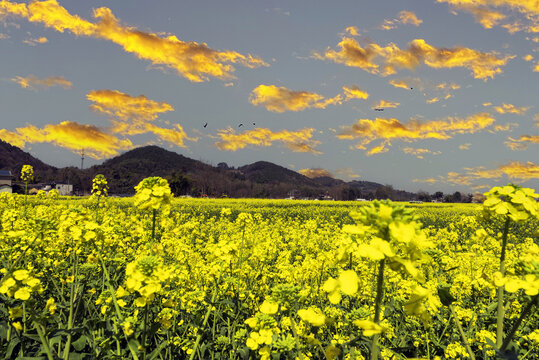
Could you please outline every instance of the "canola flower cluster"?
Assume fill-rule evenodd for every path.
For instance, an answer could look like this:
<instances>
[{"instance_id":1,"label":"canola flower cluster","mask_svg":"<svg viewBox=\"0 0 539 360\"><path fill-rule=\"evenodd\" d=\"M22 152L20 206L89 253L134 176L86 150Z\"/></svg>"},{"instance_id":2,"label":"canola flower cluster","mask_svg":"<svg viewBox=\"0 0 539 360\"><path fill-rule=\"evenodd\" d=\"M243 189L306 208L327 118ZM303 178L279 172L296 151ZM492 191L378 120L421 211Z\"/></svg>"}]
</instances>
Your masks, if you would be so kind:
<instances>
[{"instance_id":1,"label":"canola flower cluster","mask_svg":"<svg viewBox=\"0 0 539 360\"><path fill-rule=\"evenodd\" d=\"M398 204L383 201L358 204L350 202L315 203L304 201L216 199L174 199L164 178L147 178L136 187L137 194L131 199L107 198L105 177L94 180L94 196L100 190L98 206L94 199L0 194L0 358L44 357L48 359L91 358L176 359L470 359L492 359L498 354L496 314L498 289L504 286L503 340L510 338L502 353L521 359L539 358L538 312L539 262L537 195L531 190L512 186L491 189L484 205ZM502 272L499 265L503 247L505 256Z\"/></svg>"}]
</instances>

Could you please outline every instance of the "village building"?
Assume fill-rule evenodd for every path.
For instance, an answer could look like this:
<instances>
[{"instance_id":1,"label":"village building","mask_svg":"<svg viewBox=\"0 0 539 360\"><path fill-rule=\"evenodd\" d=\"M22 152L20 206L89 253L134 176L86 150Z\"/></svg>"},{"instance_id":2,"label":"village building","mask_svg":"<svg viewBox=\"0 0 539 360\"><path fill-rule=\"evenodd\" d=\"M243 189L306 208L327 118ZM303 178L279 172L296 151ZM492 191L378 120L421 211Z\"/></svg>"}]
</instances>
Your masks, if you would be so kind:
<instances>
[{"instance_id":1,"label":"village building","mask_svg":"<svg viewBox=\"0 0 539 360\"><path fill-rule=\"evenodd\" d=\"M4 170L0 170L0 192L5 192L12 193L12 179L13 177L10 171Z\"/></svg>"}]
</instances>

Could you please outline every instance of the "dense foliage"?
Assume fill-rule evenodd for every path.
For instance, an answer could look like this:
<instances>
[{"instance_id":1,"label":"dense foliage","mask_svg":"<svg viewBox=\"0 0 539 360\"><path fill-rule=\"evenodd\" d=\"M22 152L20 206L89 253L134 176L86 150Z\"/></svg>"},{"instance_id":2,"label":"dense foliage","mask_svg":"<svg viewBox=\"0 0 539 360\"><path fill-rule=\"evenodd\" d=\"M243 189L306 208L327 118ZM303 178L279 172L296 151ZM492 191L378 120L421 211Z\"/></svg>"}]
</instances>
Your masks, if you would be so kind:
<instances>
[{"instance_id":1,"label":"dense foliage","mask_svg":"<svg viewBox=\"0 0 539 360\"><path fill-rule=\"evenodd\" d=\"M277 200L189 199L172 198L165 180L154 177L139 184L135 198L106 198L104 178L96 180L92 198L74 198L0 194L0 358L96 359L343 359L468 358L493 359L496 354L508 358L531 359L539 357L539 316L536 310L539 285L538 209L532 190L520 195L518 187L491 192L483 209L480 205L416 204L293 201ZM505 287L502 300L505 348L497 344L499 287ZM499 269L502 246L505 255L503 271Z\"/></svg>"}]
</instances>

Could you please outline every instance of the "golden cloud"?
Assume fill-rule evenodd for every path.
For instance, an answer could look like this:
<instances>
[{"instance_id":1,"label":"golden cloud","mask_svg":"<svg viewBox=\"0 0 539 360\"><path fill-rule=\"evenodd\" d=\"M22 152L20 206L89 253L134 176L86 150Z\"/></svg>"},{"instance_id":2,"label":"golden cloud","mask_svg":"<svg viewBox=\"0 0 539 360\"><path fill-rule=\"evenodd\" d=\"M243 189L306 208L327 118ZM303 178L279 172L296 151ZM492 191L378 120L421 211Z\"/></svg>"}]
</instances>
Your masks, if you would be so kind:
<instances>
[{"instance_id":1,"label":"golden cloud","mask_svg":"<svg viewBox=\"0 0 539 360\"><path fill-rule=\"evenodd\" d=\"M507 140L504 144L512 150L523 150L527 149L528 145L531 144L539 144L539 135L521 135L521 136L515 139L515 138L508 137L508 142Z\"/></svg>"},{"instance_id":2,"label":"golden cloud","mask_svg":"<svg viewBox=\"0 0 539 360\"><path fill-rule=\"evenodd\" d=\"M507 18L509 16L514 19L508 21L500 26L506 29L512 34L515 32L524 30L530 33L535 33L539 32L539 2L536 0L476 0L472 1L466 0L437 0L437 2L442 2L447 3L454 8L460 10L471 13L477 21L482 24L484 28L491 28ZM504 11L504 13L496 10Z\"/></svg>"},{"instance_id":3,"label":"golden cloud","mask_svg":"<svg viewBox=\"0 0 539 360\"><path fill-rule=\"evenodd\" d=\"M332 177L333 179L333 176L328 170L320 168L305 168L307 169L302 169L298 171L300 173L305 176L309 178L328 177Z\"/></svg>"},{"instance_id":4,"label":"golden cloud","mask_svg":"<svg viewBox=\"0 0 539 360\"><path fill-rule=\"evenodd\" d=\"M354 38L344 37L337 46L341 49L337 51L329 48L323 54L315 53L314 57L323 60L329 60L352 67L357 67L374 74L385 76L396 73L397 69L414 69L421 63L433 68L448 68L463 67L469 69L475 78L487 80L502 72L501 66L505 66L507 62L516 56L509 56L501 57L495 52L482 52L465 47L445 48L437 48L428 44L422 39L416 39L409 43L406 50L401 49L392 43L384 47L371 43L363 47Z\"/></svg>"},{"instance_id":5,"label":"golden cloud","mask_svg":"<svg viewBox=\"0 0 539 360\"><path fill-rule=\"evenodd\" d=\"M406 147L401 150L405 153L416 156L419 159L423 159L425 154L438 155L442 153L439 151L432 151L428 149L422 148L418 148Z\"/></svg>"},{"instance_id":6,"label":"golden cloud","mask_svg":"<svg viewBox=\"0 0 539 360\"><path fill-rule=\"evenodd\" d=\"M426 179L413 179L412 182L417 183L424 183L433 184L439 182L439 180L435 178L428 178Z\"/></svg>"},{"instance_id":7,"label":"golden cloud","mask_svg":"<svg viewBox=\"0 0 539 360\"><path fill-rule=\"evenodd\" d=\"M531 107L516 107L512 104L507 104L503 103L502 106L497 106L493 107L495 111L496 111L501 114L506 114L506 113L522 115Z\"/></svg>"},{"instance_id":8,"label":"golden cloud","mask_svg":"<svg viewBox=\"0 0 539 360\"><path fill-rule=\"evenodd\" d=\"M126 135L136 135L146 133L153 133L161 140L174 144L181 147L185 147L184 140L197 141L198 138L189 137L181 126L177 124L171 129L159 127L150 122L157 119L160 114L174 110L173 106L165 102L159 102L149 99L145 95L134 96L115 90L110 90L106 89L92 91L87 94L87 99L93 102L90 108L99 113L109 116L112 123L111 132Z\"/></svg>"},{"instance_id":9,"label":"golden cloud","mask_svg":"<svg viewBox=\"0 0 539 360\"><path fill-rule=\"evenodd\" d=\"M296 131L283 130L274 132L266 128L259 128L236 134L233 129L229 128L224 130L218 130L218 136L222 139L214 145L221 150L234 151L250 146L270 146L275 142L282 142L291 150L297 152L311 152L315 154L321 153L313 148L321 142L312 139L312 134L315 129L311 128L307 128Z\"/></svg>"},{"instance_id":10,"label":"golden cloud","mask_svg":"<svg viewBox=\"0 0 539 360\"><path fill-rule=\"evenodd\" d=\"M471 143L467 143L459 145L459 149L462 150L469 150L471 145Z\"/></svg>"},{"instance_id":11,"label":"golden cloud","mask_svg":"<svg viewBox=\"0 0 539 360\"><path fill-rule=\"evenodd\" d=\"M48 39L45 37L40 37L38 38L32 38L24 40L23 39L23 43L24 43L31 46L35 46L38 44L43 44L48 42Z\"/></svg>"},{"instance_id":12,"label":"golden cloud","mask_svg":"<svg viewBox=\"0 0 539 360\"><path fill-rule=\"evenodd\" d=\"M26 18L31 22L41 23L60 32L69 31L78 36L87 36L109 40L123 47L126 52L132 53L141 59L148 60L155 65L162 65L175 70L182 76L193 82L207 81L212 76L223 80L233 78L234 67L230 64L238 64L251 68L269 65L262 60L249 54L244 55L234 51L220 51L209 48L206 43L186 42L182 41L173 35L162 37L154 33L144 32L132 27L121 24L108 8L102 7L94 10L93 15L98 21L93 23L83 19L76 15L72 15L55 0L31 2L28 6L3 0L0 9L0 15L8 14Z\"/></svg>"},{"instance_id":13,"label":"golden cloud","mask_svg":"<svg viewBox=\"0 0 539 360\"><path fill-rule=\"evenodd\" d=\"M394 118L376 118L375 120L361 119L350 126L341 126L341 132L336 136L340 139L362 139L354 148L365 150L367 145L376 140L383 140L382 144L368 151L370 154L388 151L385 145L390 145L390 140L399 139L406 141L410 141L429 138L443 140L451 138L456 134L471 134L482 130L493 124L495 120L489 113L479 113L463 118L459 118L449 117L445 120L436 120L424 122L413 120L405 124Z\"/></svg>"},{"instance_id":14,"label":"golden cloud","mask_svg":"<svg viewBox=\"0 0 539 360\"><path fill-rule=\"evenodd\" d=\"M429 104L437 102L440 100L438 97L433 97L435 98L428 99L427 98L426 103Z\"/></svg>"},{"instance_id":15,"label":"golden cloud","mask_svg":"<svg viewBox=\"0 0 539 360\"><path fill-rule=\"evenodd\" d=\"M351 36L359 36L358 28L355 26L350 26L345 29L345 32L349 34Z\"/></svg>"},{"instance_id":16,"label":"golden cloud","mask_svg":"<svg viewBox=\"0 0 539 360\"><path fill-rule=\"evenodd\" d=\"M340 177L344 177L349 179L353 179L360 178L360 175L355 173L354 169L353 169L350 167L344 167L344 168L337 169L335 173Z\"/></svg>"},{"instance_id":17,"label":"golden cloud","mask_svg":"<svg viewBox=\"0 0 539 360\"><path fill-rule=\"evenodd\" d=\"M26 77L17 76L11 79L14 82L20 85L21 87L26 89L37 90L38 87L42 87L47 88L54 86L60 86L65 89L69 89L72 87L72 83L61 76L53 76L40 79L34 75L30 75Z\"/></svg>"},{"instance_id":18,"label":"golden cloud","mask_svg":"<svg viewBox=\"0 0 539 360\"><path fill-rule=\"evenodd\" d=\"M493 179L498 180L505 176L511 180L515 179L524 182L533 179L539 179L539 165L537 165L532 162L523 163L518 161L513 161L499 166L493 169L488 169L482 166L473 168L464 168L464 173L452 172L448 172L446 176L439 176L438 179L431 178L422 180L423 179L414 179L413 182L425 182L429 183L440 182L444 182L457 185L472 186L475 181L484 181L484 179Z\"/></svg>"},{"instance_id":19,"label":"golden cloud","mask_svg":"<svg viewBox=\"0 0 539 360\"><path fill-rule=\"evenodd\" d=\"M114 124L113 131L133 135L140 134L146 132L146 123L156 119L162 113L175 110L171 105L165 102L159 102L148 99L145 95L134 96L115 90L106 90L97 90L91 91L86 95L87 99L93 102L90 108L95 111L114 118Z\"/></svg>"},{"instance_id":20,"label":"golden cloud","mask_svg":"<svg viewBox=\"0 0 539 360\"><path fill-rule=\"evenodd\" d=\"M530 61L534 59L533 55L529 54L526 55L521 58L526 61Z\"/></svg>"},{"instance_id":21,"label":"golden cloud","mask_svg":"<svg viewBox=\"0 0 539 360\"><path fill-rule=\"evenodd\" d=\"M393 102L384 100L380 100L373 108L395 108L399 106L401 104L397 102Z\"/></svg>"},{"instance_id":22,"label":"golden cloud","mask_svg":"<svg viewBox=\"0 0 539 360\"><path fill-rule=\"evenodd\" d=\"M366 91L361 90L358 86L354 85L352 86L343 86L342 89L343 89L346 100L357 98L360 99L366 99L370 96L369 95Z\"/></svg>"},{"instance_id":23,"label":"golden cloud","mask_svg":"<svg viewBox=\"0 0 539 360\"><path fill-rule=\"evenodd\" d=\"M403 79L393 79L389 81L390 82L388 83L397 88L402 88L407 90L411 90L412 87L410 83Z\"/></svg>"},{"instance_id":24,"label":"golden cloud","mask_svg":"<svg viewBox=\"0 0 539 360\"><path fill-rule=\"evenodd\" d=\"M290 90L284 87L279 87L272 85L258 85L252 92L249 98L250 102L256 106L263 106L269 111L281 113L285 111L302 111L309 108L318 108L323 109L330 105L342 104L342 96L338 95L332 98L326 99L320 94L304 91L298 91Z\"/></svg>"},{"instance_id":25,"label":"golden cloud","mask_svg":"<svg viewBox=\"0 0 539 360\"><path fill-rule=\"evenodd\" d=\"M396 28L400 24L410 24L415 26L419 26L423 21L417 18L414 12L408 11L401 11L398 15L398 17L390 20L386 19L380 26L381 29L386 30L390 30Z\"/></svg>"},{"instance_id":26,"label":"golden cloud","mask_svg":"<svg viewBox=\"0 0 539 360\"><path fill-rule=\"evenodd\" d=\"M4 129L0 129L0 136L6 141L16 146L23 148L26 143L51 143L71 150L77 152L83 149L88 156L98 159L117 155L119 150L124 150L134 147L129 139L120 139L104 132L96 126L80 124L75 122L65 121L58 124L49 124L41 129L31 125L22 128L18 128L13 132Z\"/></svg>"},{"instance_id":27,"label":"golden cloud","mask_svg":"<svg viewBox=\"0 0 539 360\"><path fill-rule=\"evenodd\" d=\"M502 165L494 169L486 169L482 167L467 169L469 175L477 179L486 178L498 179L505 175L510 179L527 180L539 178L539 166L531 162L523 163L517 161L513 161L508 164Z\"/></svg>"}]
</instances>

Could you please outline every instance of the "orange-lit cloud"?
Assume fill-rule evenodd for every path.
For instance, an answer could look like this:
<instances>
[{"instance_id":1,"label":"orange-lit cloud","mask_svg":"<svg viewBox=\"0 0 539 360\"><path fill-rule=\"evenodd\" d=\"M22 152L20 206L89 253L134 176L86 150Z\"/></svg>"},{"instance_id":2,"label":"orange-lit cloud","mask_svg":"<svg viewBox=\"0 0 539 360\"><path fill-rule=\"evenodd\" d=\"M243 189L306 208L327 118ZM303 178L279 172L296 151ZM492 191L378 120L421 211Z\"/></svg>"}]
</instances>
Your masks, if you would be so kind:
<instances>
[{"instance_id":1,"label":"orange-lit cloud","mask_svg":"<svg viewBox=\"0 0 539 360\"><path fill-rule=\"evenodd\" d=\"M182 76L193 82L208 81L210 76L225 80L233 77L234 68L232 64L238 64L251 68L263 66L269 66L263 60L250 54L244 55L234 51L220 51L209 48L206 43L187 42L181 41L174 35L163 37L154 33L141 31L134 27L124 25L114 16L109 8L103 7L94 10L93 16L98 20L94 23L83 19L76 15L72 15L55 0L39 1L32 2L28 5L10 2L3 0L0 7L0 15L12 15L25 18L32 22L42 23L45 27L52 28L60 32L69 31L78 36L87 36L109 40L123 47L126 52L135 54L138 58L150 61L153 65L165 66L175 70Z\"/></svg>"},{"instance_id":2,"label":"orange-lit cloud","mask_svg":"<svg viewBox=\"0 0 539 360\"><path fill-rule=\"evenodd\" d=\"M401 104L397 102L393 102L384 100L380 100L377 104L372 107L375 108L395 108L399 106Z\"/></svg>"},{"instance_id":3,"label":"orange-lit cloud","mask_svg":"<svg viewBox=\"0 0 539 360\"><path fill-rule=\"evenodd\" d=\"M139 134L145 132L145 126L146 122L154 120L162 113L175 110L171 105L165 102L159 102L148 99L145 95L134 96L115 90L106 90L98 90L90 91L87 95L87 99L94 103L89 107L95 111L112 117L117 120L114 121L114 132L119 132L131 135Z\"/></svg>"},{"instance_id":4,"label":"orange-lit cloud","mask_svg":"<svg viewBox=\"0 0 539 360\"><path fill-rule=\"evenodd\" d=\"M134 146L129 139L120 139L113 135L106 133L97 127L92 125L86 125L68 121L65 121L58 124L49 124L40 129L32 125L15 129L15 131L9 131L5 129L0 129L0 137L4 140L23 149L26 143L51 143L64 148L77 152L83 149L88 156L98 159L117 155L118 151L130 149Z\"/></svg>"},{"instance_id":5,"label":"orange-lit cloud","mask_svg":"<svg viewBox=\"0 0 539 360\"><path fill-rule=\"evenodd\" d=\"M32 38L23 40L23 44L24 43L31 46L35 46L38 44L43 44L48 42L48 39L45 37L41 37L37 38Z\"/></svg>"},{"instance_id":6,"label":"orange-lit cloud","mask_svg":"<svg viewBox=\"0 0 539 360\"><path fill-rule=\"evenodd\" d=\"M469 150L471 145L471 143L467 143L459 145L459 149L462 150Z\"/></svg>"},{"instance_id":7,"label":"orange-lit cloud","mask_svg":"<svg viewBox=\"0 0 539 360\"><path fill-rule=\"evenodd\" d=\"M390 20L386 18L380 26L381 29L386 30L390 30L396 28L400 24L410 24L415 26L419 26L423 21L417 18L414 12L408 11L401 11L398 15L398 17Z\"/></svg>"},{"instance_id":8,"label":"orange-lit cloud","mask_svg":"<svg viewBox=\"0 0 539 360\"><path fill-rule=\"evenodd\" d=\"M517 179L523 181L533 179L539 179L539 165L537 165L532 162L522 163L517 161L513 161L505 165L501 165L494 169L485 169L484 167L480 167L467 169L467 174L477 179L482 179L486 178L499 179L504 175L511 179Z\"/></svg>"},{"instance_id":9,"label":"orange-lit cloud","mask_svg":"<svg viewBox=\"0 0 539 360\"><path fill-rule=\"evenodd\" d=\"M366 91L361 90L358 86L355 85L351 86L343 86L342 88L344 92L344 95L346 100L358 98L359 99L366 99L370 96L369 95Z\"/></svg>"},{"instance_id":10,"label":"orange-lit cloud","mask_svg":"<svg viewBox=\"0 0 539 360\"><path fill-rule=\"evenodd\" d=\"M333 176L328 170L320 168L305 168L307 169L302 169L298 171L300 173L305 176L309 178L328 177L333 177Z\"/></svg>"},{"instance_id":11,"label":"orange-lit cloud","mask_svg":"<svg viewBox=\"0 0 539 360\"><path fill-rule=\"evenodd\" d=\"M438 178L418 179L414 179L413 182L435 183L438 182L449 183L455 185L472 186L473 188L478 187L485 187L484 184L478 185L473 183L478 181L484 183L484 179L491 179L498 180L504 177L506 177L511 180L518 180L524 182L533 179L539 179L539 165L532 162L526 162L513 161L499 166L493 169L488 169L482 166L471 168L464 168L464 173L456 172L448 172L446 176L438 176Z\"/></svg>"},{"instance_id":12,"label":"orange-lit cloud","mask_svg":"<svg viewBox=\"0 0 539 360\"><path fill-rule=\"evenodd\" d=\"M335 171L336 175L340 178L353 179L355 179L362 177L354 171L355 170L350 167L346 167L338 169Z\"/></svg>"},{"instance_id":13,"label":"orange-lit cloud","mask_svg":"<svg viewBox=\"0 0 539 360\"><path fill-rule=\"evenodd\" d=\"M341 126L341 132L336 136L340 139L360 139L359 143L355 145L355 148L365 150L367 145L376 140L382 140L382 143L368 151L368 153L376 153L385 152L391 141L398 139L406 141L410 141L429 138L434 139L445 140L451 138L456 134L471 134L487 128L493 124L495 120L489 113L479 113L463 118L448 117L446 120L435 120L423 122L413 120L405 124L394 118L376 118L375 120L363 119L359 120L351 126Z\"/></svg>"},{"instance_id":14,"label":"orange-lit cloud","mask_svg":"<svg viewBox=\"0 0 539 360\"><path fill-rule=\"evenodd\" d=\"M501 57L495 52L488 53L464 47L446 48L437 48L427 43L422 39L416 39L409 43L407 49L401 49L396 45L392 43L384 47L371 43L363 47L354 39L345 36L338 45L339 51L328 48L323 54L315 53L314 58L329 60L352 67L357 67L374 74L385 76L396 73L398 69L414 69L422 63L433 68L448 68L463 67L469 69L475 78L487 80L502 72L501 67L506 65L514 56Z\"/></svg>"},{"instance_id":15,"label":"orange-lit cloud","mask_svg":"<svg viewBox=\"0 0 539 360\"><path fill-rule=\"evenodd\" d=\"M487 107L492 105L492 102L486 102L482 104L484 107Z\"/></svg>"},{"instance_id":16,"label":"orange-lit cloud","mask_svg":"<svg viewBox=\"0 0 539 360\"><path fill-rule=\"evenodd\" d=\"M439 182L439 180L435 178L428 178L426 179L413 179L412 181L415 183L422 183L433 184Z\"/></svg>"},{"instance_id":17,"label":"orange-lit cloud","mask_svg":"<svg viewBox=\"0 0 539 360\"><path fill-rule=\"evenodd\" d=\"M17 83L23 88L27 89L36 90L40 87L48 88L54 86L60 86L65 89L69 89L72 87L72 83L61 76L53 76L40 79L34 75L30 75L26 77L17 76L11 79L12 81Z\"/></svg>"},{"instance_id":18,"label":"orange-lit cloud","mask_svg":"<svg viewBox=\"0 0 539 360\"><path fill-rule=\"evenodd\" d=\"M439 101L440 99L437 97L433 97L435 98L427 99L426 102L428 104L435 103Z\"/></svg>"},{"instance_id":19,"label":"orange-lit cloud","mask_svg":"<svg viewBox=\"0 0 539 360\"><path fill-rule=\"evenodd\" d=\"M533 55L529 54L526 55L521 58L526 61L530 61L534 59Z\"/></svg>"},{"instance_id":20,"label":"orange-lit cloud","mask_svg":"<svg viewBox=\"0 0 539 360\"><path fill-rule=\"evenodd\" d=\"M184 140L195 141L199 139L189 137L181 126L177 123L173 129L159 127L150 122L157 119L160 114L175 110L172 106L165 102L159 102L149 99L145 95L134 96L115 90L110 90L109 89L92 91L87 94L87 99L94 103L89 107L99 113L107 115L113 123L109 130L113 133L118 133L124 135L136 135L146 133L153 133L161 140L174 144L181 147L185 147Z\"/></svg>"},{"instance_id":21,"label":"orange-lit cloud","mask_svg":"<svg viewBox=\"0 0 539 360\"><path fill-rule=\"evenodd\" d=\"M504 23L502 26L512 33L517 31L524 30L531 32L539 32L539 2L535 0L446 0L437 0L437 2L443 3L447 3L456 9L471 13L477 21L485 28L491 28L507 18L510 15L517 16L519 12L521 16L515 20Z\"/></svg>"},{"instance_id":22,"label":"orange-lit cloud","mask_svg":"<svg viewBox=\"0 0 539 360\"><path fill-rule=\"evenodd\" d=\"M284 87L279 87L272 85L260 85L252 91L249 99L252 104L256 106L263 106L269 111L281 113L287 111L302 111L309 108L316 108L323 109L330 105L341 104L343 100L341 94L331 98L325 98L321 95L306 91L300 91L290 90Z\"/></svg>"},{"instance_id":23,"label":"orange-lit cloud","mask_svg":"<svg viewBox=\"0 0 539 360\"><path fill-rule=\"evenodd\" d=\"M233 129L229 128L224 130L218 130L218 135L222 140L214 144L221 150L234 151L250 146L261 146L266 147L270 146L275 142L281 142L292 151L299 152L310 152L316 154L321 153L313 148L321 142L312 139L312 135L315 129L311 128L307 128L296 131L281 130L275 132L266 128L259 128L241 133L236 133Z\"/></svg>"},{"instance_id":24,"label":"orange-lit cloud","mask_svg":"<svg viewBox=\"0 0 539 360\"><path fill-rule=\"evenodd\" d=\"M516 107L512 104L509 104L503 103L502 106L497 106L493 107L495 111L496 111L501 114L506 114L506 113L522 115L530 108L528 107Z\"/></svg>"},{"instance_id":25,"label":"orange-lit cloud","mask_svg":"<svg viewBox=\"0 0 539 360\"><path fill-rule=\"evenodd\" d=\"M520 137L516 138L514 138L508 137L508 141L505 142L505 145L512 150L525 150L528 146L530 144L539 144L539 135L521 135Z\"/></svg>"},{"instance_id":26,"label":"orange-lit cloud","mask_svg":"<svg viewBox=\"0 0 539 360\"><path fill-rule=\"evenodd\" d=\"M408 154L415 156L419 159L423 159L425 155L429 154L434 155L438 155L442 153L439 151L432 151L428 149L422 148L418 148L406 147L401 150L405 153Z\"/></svg>"},{"instance_id":27,"label":"orange-lit cloud","mask_svg":"<svg viewBox=\"0 0 539 360\"><path fill-rule=\"evenodd\" d=\"M410 90L412 89L412 85L410 83L403 79L392 79L388 82L393 86L398 88L402 88L406 90ZM418 78L417 80L419 80Z\"/></svg>"},{"instance_id":28,"label":"orange-lit cloud","mask_svg":"<svg viewBox=\"0 0 539 360\"><path fill-rule=\"evenodd\" d=\"M359 36L358 28L355 26L350 26L345 29L345 32L351 36Z\"/></svg>"}]
</instances>

